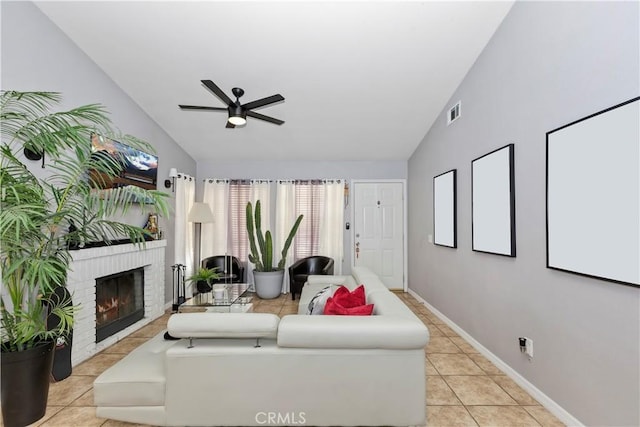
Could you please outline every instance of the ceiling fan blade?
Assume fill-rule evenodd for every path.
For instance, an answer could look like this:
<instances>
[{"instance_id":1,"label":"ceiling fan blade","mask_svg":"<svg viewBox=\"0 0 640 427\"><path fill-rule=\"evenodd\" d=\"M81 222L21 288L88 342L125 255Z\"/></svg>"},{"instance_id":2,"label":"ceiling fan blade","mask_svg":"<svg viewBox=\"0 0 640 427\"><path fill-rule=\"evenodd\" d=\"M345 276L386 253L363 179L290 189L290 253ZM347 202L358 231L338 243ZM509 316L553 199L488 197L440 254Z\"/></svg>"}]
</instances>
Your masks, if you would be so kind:
<instances>
[{"instance_id":1,"label":"ceiling fan blade","mask_svg":"<svg viewBox=\"0 0 640 427\"><path fill-rule=\"evenodd\" d=\"M179 105L179 108L187 110L200 110L221 111L225 111L229 110L227 108L219 107L196 106L189 105Z\"/></svg>"},{"instance_id":2,"label":"ceiling fan blade","mask_svg":"<svg viewBox=\"0 0 640 427\"><path fill-rule=\"evenodd\" d=\"M247 116L273 123L279 125L283 125L284 121L277 119L251 111L247 111Z\"/></svg>"},{"instance_id":3,"label":"ceiling fan blade","mask_svg":"<svg viewBox=\"0 0 640 427\"><path fill-rule=\"evenodd\" d=\"M233 101L215 84L210 80L201 80L202 83L219 98L226 104L229 105L233 104Z\"/></svg>"},{"instance_id":4,"label":"ceiling fan blade","mask_svg":"<svg viewBox=\"0 0 640 427\"><path fill-rule=\"evenodd\" d=\"M276 94L271 96L250 102L242 105L242 107L248 110L260 107L280 101L284 101L284 97L280 94Z\"/></svg>"},{"instance_id":5,"label":"ceiling fan blade","mask_svg":"<svg viewBox=\"0 0 640 427\"><path fill-rule=\"evenodd\" d=\"M236 128L234 127L236 126L231 123L227 121L226 126L224 127L229 128Z\"/></svg>"}]
</instances>

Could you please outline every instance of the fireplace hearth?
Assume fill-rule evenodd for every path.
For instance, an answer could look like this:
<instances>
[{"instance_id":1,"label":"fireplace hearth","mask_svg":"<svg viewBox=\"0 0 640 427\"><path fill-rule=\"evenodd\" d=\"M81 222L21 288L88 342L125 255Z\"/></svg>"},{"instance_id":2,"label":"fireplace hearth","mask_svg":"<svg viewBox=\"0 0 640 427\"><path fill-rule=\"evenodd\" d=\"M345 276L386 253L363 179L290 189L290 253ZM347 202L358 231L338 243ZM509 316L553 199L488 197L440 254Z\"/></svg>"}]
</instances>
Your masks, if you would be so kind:
<instances>
[{"instance_id":1,"label":"fireplace hearth","mask_svg":"<svg viewBox=\"0 0 640 427\"><path fill-rule=\"evenodd\" d=\"M130 270L113 274L96 279L96 343L101 341L135 323L144 317L144 268Z\"/></svg>"}]
</instances>

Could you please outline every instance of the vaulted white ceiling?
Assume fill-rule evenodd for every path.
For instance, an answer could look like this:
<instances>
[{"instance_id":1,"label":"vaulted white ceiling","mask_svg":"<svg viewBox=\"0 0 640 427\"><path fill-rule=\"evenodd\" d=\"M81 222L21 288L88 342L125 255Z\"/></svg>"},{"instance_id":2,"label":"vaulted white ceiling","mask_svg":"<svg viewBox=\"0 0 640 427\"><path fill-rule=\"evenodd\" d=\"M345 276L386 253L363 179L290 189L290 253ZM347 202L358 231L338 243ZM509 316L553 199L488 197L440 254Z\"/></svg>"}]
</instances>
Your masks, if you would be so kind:
<instances>
[{"instance_id":1,"label":"vaulted white ceiling","mask_svg":"<svg viewBox=\"0 0 640 427\"><path fill-rule=\"evenodd\" d=\"M132 2L37 2L38 7L108 74L135 101L197 161L235 159L408 160L510 8L513 2L392 2L274 2L154 1ZM226 106L199 82L212 79L231 98L231 87L244 88L243 103L279 93L286 101L255 111L285 121L282 127L248 117L248 125L234 129L225 128L227 112L180 111L178 104Z\"/></svg>"}]
</instances>

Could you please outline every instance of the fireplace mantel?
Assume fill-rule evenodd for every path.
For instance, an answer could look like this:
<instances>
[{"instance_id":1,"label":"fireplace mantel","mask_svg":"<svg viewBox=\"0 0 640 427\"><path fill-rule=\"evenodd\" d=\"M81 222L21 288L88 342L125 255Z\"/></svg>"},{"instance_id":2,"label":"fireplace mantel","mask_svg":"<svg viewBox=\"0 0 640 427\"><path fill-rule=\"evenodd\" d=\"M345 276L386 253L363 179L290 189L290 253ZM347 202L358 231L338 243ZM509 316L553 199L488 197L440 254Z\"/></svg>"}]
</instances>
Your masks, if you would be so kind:
<instances>
[{"instance_id":1,"label":"fireplace mantel","mask_svg":"<svg viewBox=\"0 0 640 427\"><path fill-rule=\"evenodd\" d=\"M115 255L154 249L166 246L166 240L154 240L152 241L147 241L140 244L136 244L130 243L88 248L86 249L81 249L70 251L73 261L87 260L89 259L98 258Z\"/></svg>"},{"instance_id":2,"label":"fireplace mantel","mask_svg":"<svg viewBox=\"0 0 640 427\"><path fill-rule=\"evenodd\" d=\"M72 354L72 365L76 365L130 334L163 314L165 306L165 252L166 240L155 240L139 244L123 244L90 248L71 251L72 260L67 279L67 287L72 294L74 304L81 305L75 318ZM112 274L140 267L144 268L144 288L145 302L143 319L101 342L96 343L96 308L95 279Z\"/></svg>"}]
</instances>

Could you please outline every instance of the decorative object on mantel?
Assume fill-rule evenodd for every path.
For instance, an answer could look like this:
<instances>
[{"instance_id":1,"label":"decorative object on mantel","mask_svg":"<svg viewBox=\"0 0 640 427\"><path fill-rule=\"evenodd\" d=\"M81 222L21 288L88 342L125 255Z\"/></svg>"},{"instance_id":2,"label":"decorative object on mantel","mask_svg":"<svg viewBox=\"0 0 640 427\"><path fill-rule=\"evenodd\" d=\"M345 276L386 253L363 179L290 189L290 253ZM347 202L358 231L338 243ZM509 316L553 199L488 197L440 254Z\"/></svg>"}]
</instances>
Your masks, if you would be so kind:
<instances>
[{"instance_id":1,"label":"decorative object on mantel","mask_svg":"<svg viewBox=\"0 0 640 427\"><path fill-rule=\"evenodd\" d=\"M154 211L166 215L168 211L164 193L129 186L102 191L94 190L86 171L93 169L115 178L122 169L122 163L109 156L92 156L91 134L95 132L108 137L115 135L104 107L97 104L87 105L65 111L53 112L61 100L60 94L51 92L31 92L1 91L0 96L0 120L2 124L0 183L3 190L0 206L0 260L4 290L0 307L2 327L1 360L2 366L1 389L3 422L6 427L28 425L40 419L45 413L56 340L68 336L72 331L74 316L78 308L68 303L67 299L54 297L57 288L65 285L71 256L69 251L70 241L82 245L88 241L108 241L115 235L127 235L133 242L144 242L145 231L141 227L107 219L129 212L136 199L144 199L151 204L139 205L143 211ZM22 153L27 146L31 150L48 156L50 165L44 177L35 176L23 161ZM134 146L152 148L145 143L132 137L120 136ZM54 317L58 318L51 329L47 329L47 321Z\"/></svg>"},{"instance_id":2,"label":"decorative object on mantel","mask_svg":"<svg viewBox=\"0 0 640 427\"><path fill-rule=\"evenodd\" d=\"M251 202L248 202L246 209L246 223L251 252L248 257L250 262L254 265L254 276L256 292L259 298L268 299L276 298L280 295L284 276L284 269L288 250L303 218L303 215L299 215L291 229L281 252L281 258L276 268L273 267L273 244L271 232L268 229L263 236L261 224L261 209L260 200L257 199L255 209L255 220ZM257 237L258 245L256 245L256 238Z\"/></svg>"},{"instance_id":3,"label":"decorative object on mantel","mask_svg":"<svg viewBox=\"0 0 640 427\"><path fill-rule=\"evenodd\" d=\"M158 239L159 237L159 231L157 214L153 213L149 213L147 221L144 228L154 239Z\"/></svg>"}]
</instances>

